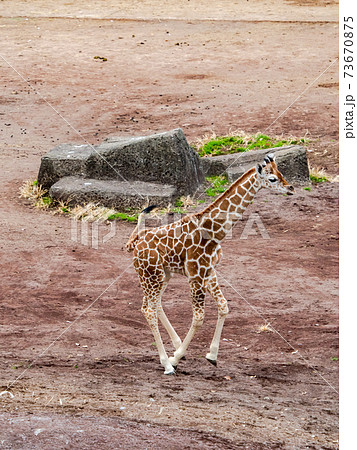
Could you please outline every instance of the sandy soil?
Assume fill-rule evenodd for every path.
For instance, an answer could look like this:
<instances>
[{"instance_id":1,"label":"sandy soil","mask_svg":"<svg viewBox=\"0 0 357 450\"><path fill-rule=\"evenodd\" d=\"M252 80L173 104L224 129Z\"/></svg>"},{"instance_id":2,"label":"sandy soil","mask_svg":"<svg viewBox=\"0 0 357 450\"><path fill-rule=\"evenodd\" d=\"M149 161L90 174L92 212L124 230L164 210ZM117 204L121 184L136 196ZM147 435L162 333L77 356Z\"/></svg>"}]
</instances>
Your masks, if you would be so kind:
<instances>
[{"instance_id":1,"label":"sandy soil","mask_svg":"<svg viewBox=\"0 0 357 450\"><path fill-rule=\"evenodd\" d=\"M337 4L333 2L285 1L221 2L202 7L202 2L192 0L183 7L172 1L121 2L122 9L113 2L86 2L2 1L0 5L1 64L0 118L2 179L1 224L1 324L0 391L11 391L0 396L0 448L172 448L338 448L338 314L337 310L338 256L338 182L312 186L310 192L298 186L296 196L287 198L261 192L230 240L223 243L224 258L217 271L231 310L224 329L218 368L209 365L205 360L217 313L208 299L206 321L175 377L165 377L159 363L153 339L140 310L142 293L124 244L133 226L118 222L115 236L95 249L73 240L73 225L68 218L33 209L17 195L23 180L36 178L41 156L59 142L96 143L111 135L139 135L181 127L190 141L213 131L220 135L233 130L302 136L308 135L310 164L335 176L338 172L338 77ZM191 315L186 279L177 276L169 283L164 302L167 314L182 336L188 329ZM262 239L261 234L240 239L250 212L259 212L271 240ZM257 332L267 320L276 332ZM99 229L101 239L111 230L103 224ZM94 56L107 57L105 63Z\"/></svg>"}]
</instances>

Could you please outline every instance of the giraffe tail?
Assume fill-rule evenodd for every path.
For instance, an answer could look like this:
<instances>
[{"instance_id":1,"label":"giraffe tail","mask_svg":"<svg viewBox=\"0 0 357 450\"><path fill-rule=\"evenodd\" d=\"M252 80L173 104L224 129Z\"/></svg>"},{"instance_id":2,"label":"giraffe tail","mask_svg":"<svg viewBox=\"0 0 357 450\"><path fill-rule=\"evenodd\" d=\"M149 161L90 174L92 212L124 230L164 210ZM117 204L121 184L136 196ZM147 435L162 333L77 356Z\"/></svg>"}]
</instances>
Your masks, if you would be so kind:
<instances>
[{"instance_id":1,"label":"giraffe tail","mask_svg":"<svg viewBox=\"0 0 357 450\"><path fill-rule=\"evenodd\" d=\"M139 233L139 230L146 214L149 214L153 209L157 208L157 205L151 205L144 209L140 214L138 218L138 222L129 239L126 244L126 248L128 252L132 252L134 250Z\"/></svg>"}]
</instances>

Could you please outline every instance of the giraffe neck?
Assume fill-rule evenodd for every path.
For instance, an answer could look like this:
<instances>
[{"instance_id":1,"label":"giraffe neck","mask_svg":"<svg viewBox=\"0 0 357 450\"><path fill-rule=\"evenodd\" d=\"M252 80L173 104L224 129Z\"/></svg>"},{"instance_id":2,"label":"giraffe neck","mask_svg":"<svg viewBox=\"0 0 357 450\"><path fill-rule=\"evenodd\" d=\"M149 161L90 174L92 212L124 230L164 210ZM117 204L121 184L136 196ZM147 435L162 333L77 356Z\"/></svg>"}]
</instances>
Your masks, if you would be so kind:
<instances>
[{"instance_id":1,"label":"giraffe neck","mask_svg":"<svg viewBox=\"0 0 357 450\"><path fill-rule=\"evenodd\" d=\"M207 231L208 235L213 239L219 241L223 239L237 221L241 218L243 213L247 207L252 201L259 190L261 186L258 180L255 168L253 168L248 171L240 178L229 187L226 191L204 210L200 213L199 223L201 228Z\"/></svg>"}]
</instances>

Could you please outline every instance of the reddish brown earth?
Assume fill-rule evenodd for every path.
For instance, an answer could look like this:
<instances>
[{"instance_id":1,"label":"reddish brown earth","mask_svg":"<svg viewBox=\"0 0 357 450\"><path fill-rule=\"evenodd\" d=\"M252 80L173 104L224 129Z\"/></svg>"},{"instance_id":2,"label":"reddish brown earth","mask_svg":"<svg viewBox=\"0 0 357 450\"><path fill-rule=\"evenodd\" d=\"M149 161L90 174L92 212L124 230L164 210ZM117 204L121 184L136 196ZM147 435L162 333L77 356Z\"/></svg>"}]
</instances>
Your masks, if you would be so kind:
<instances>
[{"instance_id":1,"label":"reddish brown earth","mask_svg":"<svg viewBox=\"0 0 357 450\"><path fill-rule=\"evenodd\" d=\"M110 135L139 135L181 127L190 141L213 131L219 135L234 130L301 136L308 135L310 165L338 174L338 81L337 4L333 2L261 1L240 3L216 2L205 9L195 0L180 8L179 2L164 1L120 2L126 6L121 12L114 2L93 2L90 11L86 2L8 1L0 2L1 65L2 92L0 97L1 163L1 322L0 391L8 391L0 396L0 448L250 448L338 448L338 183L327 183L305 190L300 185L294 197L281 197L262 191L223 246L224 258L217 271L231 310L225 325L217 369L204 360L217 316L213 303L208 298L205 324L192 343L186 360L179 365L177 376L165 377L150 332L140 311L142 293L124 246L133 226L117 222L115 236L95 249L72 240L70 219L35 209L17 196L23 180L36 178L41 156L59 142L97 143ZM163 300L166 312L182 337L189 328L191 312L186 279L176 276L170 283ZM259 234L240 239L251 212L258 212L271 239L265 239ZM268 321L275 331L257 332ZM108 225L100 225L100 238L110 231ZM107 57L105 63L93 56ZM279 117L295 99L293 106Z\"/></svg>"}]
</instances>

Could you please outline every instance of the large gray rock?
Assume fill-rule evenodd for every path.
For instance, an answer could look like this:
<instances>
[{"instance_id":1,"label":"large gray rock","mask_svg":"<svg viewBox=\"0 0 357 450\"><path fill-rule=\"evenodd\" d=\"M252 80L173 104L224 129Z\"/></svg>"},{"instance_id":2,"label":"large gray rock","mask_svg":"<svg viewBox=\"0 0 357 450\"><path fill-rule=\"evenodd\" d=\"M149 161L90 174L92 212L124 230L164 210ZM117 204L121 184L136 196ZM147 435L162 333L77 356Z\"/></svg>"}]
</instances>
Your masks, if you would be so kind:
<instances>
[{"instance_id":1,"label":"large gray rock","mask_svg":"<svg viewBox=\"0 0 357 450\"><path fill-rule=\"evenodd\" d=\"M176 188L177 196L193 194L204 180L199 158L196 152L189 146L182 129L176 129L171 131L150 136L127 138L112 138L108 139L98 146L83 146L63 144L53 149L42 158L38 179L38 183L47 189L64 176L76 176L100 180L139 181L172 185Z\"/></svg>"},{"instance_id":2,"label":"large gray rock","mask_svg":"<svg viewBox=\"0 0 357 450\"><path fill-rule=\"evenodd\" d=\"M176 189L174 186L140 182L141 181L126 182L115 180L108 180L86 179L71 176L62 178L51 186L49 193L52 198L64 201L70 204L85 204L92 202L122 211L128 209L141 209L148 204L153 205L164 206L173 201L176 196Z\"/></svg>"},{"instance_id":3,"label":"large gray rock","mask_svg":"<svg viewBox=\"0 0 357 450\"><path fill-rule=\"evenodd\" d=\"M119 138L111 138L102 143L91 155L87 162L87 169L88 177L100 179L136 180L150 182L175 185L178 195L184 195L193 194L204 180L199 158L196 152L189 146L181 128L171 131L144 137L135 137L127 139Z\"/></svg>"},{"instance_id":4,"label":"large gray rock","mask_svg":"<svg viewBox=\"0 0 357 450\"><path fill-rule=\"evenodd\" d=\"M274 153L279 170L287 181L298 183L305 183L309 181L309 172L306 154L306 150L303 146L291 145L293 146L280 147L268 149L256 150L233 154L211 157L200 158L205 176L222 175L226 175L231 183L239 178L246 171L257 164L263 162L265 154Z\"/></svg>"}]
</instances>

